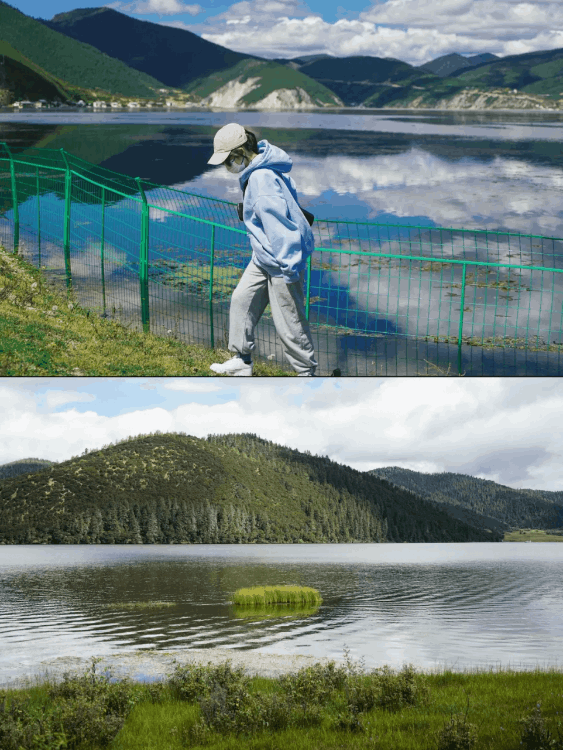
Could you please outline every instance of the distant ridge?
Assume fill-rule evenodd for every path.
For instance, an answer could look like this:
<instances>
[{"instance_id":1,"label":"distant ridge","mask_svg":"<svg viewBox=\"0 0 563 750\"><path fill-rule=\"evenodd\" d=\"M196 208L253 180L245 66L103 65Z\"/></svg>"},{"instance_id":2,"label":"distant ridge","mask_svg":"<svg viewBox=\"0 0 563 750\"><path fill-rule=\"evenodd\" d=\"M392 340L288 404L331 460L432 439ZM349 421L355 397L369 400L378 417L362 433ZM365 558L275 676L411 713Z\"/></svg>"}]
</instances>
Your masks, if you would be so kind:
<instances>
[{"instance_id":1,"label":"distant ridge","mask_svg":"<svg viewBox=\"0 0 563 750\"><path fill-rule=\"evenodd\" d=\"M37 472L55 465L55 462L43 459L33 458L27 458L0 465L0 481L18 476Z\"/></svg>"},{"instance_id":2,"label":"distant ridge","mask_svg":"<svg viewBox=\"0 0 563 750\"><path fill-rule=\"evenodd\" d=\"M81 42L90 44L107 55L123 62L129 67L142 72L173 88L183 88L195 80L229 68L244 60L265 60L261 57L236 52L206 40L189 31L132 18L111 8L98 7L79 9L55 15L50 21L41 20L45 26Z\"/></svg>"},{"instance_id":3,"label":"distant ridge","mask_svg":"<svg viewBox=\"0 0 563 750\"><path fill-rule=\"evenodd\" d=\"M420 69L425 70L441 77L446 77L471 67L475 67L491 61L501 59L497 56L490 53L485 53L469 57L465 57L456 53L445 55L417 67Z\"/></svg>"},{"instance_id":4,"label":"distant ridge","mask_svg":"<svg viewBox=\"0 0 563 750\"><path fill-rule=\"evenodd\" d=\"M451 515L479 528L489 528L499 530L512 530L520 528L532 528L553 529L563 527L563 492L520 489L514 489L488 480L476 478L469 475L446 472L429 474L393 466L372 470L368 472L445 508Z\"/></svg>"},{"instance_id":5,"label":"distant ridge","mask_svg":"<svg viewBox=\"0 0 563 750\"><path fill-rule=\"evenodd\" d=\"M63 98L70 98L87 90L115 93L123 96L154 97L156 92L163 84L155 78L128 67L119 60L108 57L93 46L78 41L47 27L41 20L31 18L2 0L0 0L0 27L1 41L5 42L30 62L54 83L64 91Z\"/></svg>"}]
</instances>

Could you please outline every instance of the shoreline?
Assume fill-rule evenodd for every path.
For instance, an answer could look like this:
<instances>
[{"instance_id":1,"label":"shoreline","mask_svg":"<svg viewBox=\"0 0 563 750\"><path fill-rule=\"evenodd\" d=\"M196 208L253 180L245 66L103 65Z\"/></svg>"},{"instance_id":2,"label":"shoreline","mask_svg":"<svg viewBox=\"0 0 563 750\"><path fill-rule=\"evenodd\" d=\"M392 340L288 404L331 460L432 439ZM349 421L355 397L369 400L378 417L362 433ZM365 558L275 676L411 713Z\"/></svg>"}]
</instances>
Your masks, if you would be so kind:
<instances>
[{"instance_id":1,"label":"shoreline","mask_svg":"<svg viewBox=\"0 0 563 750\"><path fill-rule=\"evenodd\" d=\"M326 665L333 660L337 666L345 666L346 662L344 658L318 657L300 654L263 653L254 651L221 647L207 649L143 650L131 652L118 652L100 657L64 656L43 660L34 668L27 668L25 676L7 680L0 672L0 689L17 689L38 678L43 680L47 677L56 681L61 681L65 672L75 675L82 675L91 668L93 658L101 659L96 665L96 674L102 674L109 670L112 682L128 677L134 681L147 683L165 680L167 673L172 673L177 665L184 666L190 664L206 666L209 662L215 667L230 660L233 669L243 667L247 675L274 678L317 664Z\"/></svg>"},{"instance_id":2,"label":"shoreline","mask_svg":"<svg viewBox=\"0 0 563 750\"><path fill-rule=\"evenodd\" d=\"M8 679L0 673L0 690L20 689L49 680L61 682L66 672L71 676L82 676L91 670L93 659L98 659L95 671L97 675L107 674L111 683L128 678L137 683L163 682L178 666L195 665L216 667L230 660L233 671L243 667L246 675L253 677L259 676L274 679L316 665L326 666L333 661L336 668L346 667L346 659L337 657L318 657L302 654L288 654L220 647L206 649L187 649L163 650L149 649L130 652L118 652L102 656L64 656L43 660L34 668L26 669L25 675ZM499 669L498 673L509 672L518 673L525 672L532 673L536 670L543 672L554 671L563 675L563 667L535 665L534 669L516 669L510 666ZM445 671L455 671L444 666L430 669L413 667L418 674L427 675L440 674ZM352 667L359 673L366 674L373 672L374 668L361 668L361 659L350 658ZM481 667L476 670L470 669L463 670L459 674L486 674L491 668ZM401 668L389 667L392 672L399 673Z\"/></svg>"},{"instance_id":3,"label":"shoreline","mask_svg":"<svg viewBox=\"0 0 563 750\"><path fill-rule=\"evenodd\" d=\"M139 114L153 113L206 112L213 113L217 112L242 113L248 112L271 113L297 112L328 113L336 113L344 111L360 112L399 112L403 111L416 112L461 112L536 113L540 114L553 113L563 113L563 107L555 108L532 107L528 108L498 108L494 107L480 108L469 107L461 108L412 107L402 106L376 107L311 107L295 109L263 108L253 108L201 107L197 105L191 104L189 106L128 108L126 105L119 108L94 109L89 105L83 107L73 106L47 107L37 108L29 106L18 108L8 105L0 105L0 113L9 112L17 114L34 112L38 113L55 112L84 112L88 114L122 114L126 113Z\"/></svg>"}]
</instances>

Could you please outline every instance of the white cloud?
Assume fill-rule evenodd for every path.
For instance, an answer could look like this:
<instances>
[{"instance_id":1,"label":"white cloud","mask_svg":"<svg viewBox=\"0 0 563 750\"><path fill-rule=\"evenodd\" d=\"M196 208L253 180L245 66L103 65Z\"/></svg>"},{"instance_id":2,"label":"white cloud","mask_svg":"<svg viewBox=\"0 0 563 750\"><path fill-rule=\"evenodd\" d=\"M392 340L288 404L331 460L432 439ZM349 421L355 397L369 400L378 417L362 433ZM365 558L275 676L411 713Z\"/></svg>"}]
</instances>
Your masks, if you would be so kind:
<instances>
[{"instance_id":1,"label":"white cloud","mask_svg":"<svg viewBox=\"0 0 563 750\"><path fill-rule=\"evenodd\" d=\"M199 4L188 5L178 0L136 0L133 2L128 3L117 1L104 6L123 13L130 13L140 15L158 14L160 17L170 15L174 15L184 13L192 16L196 16L203 12L203 8Z\"/></svg>"},{"instance_id":2,"label":"white cloud","mask_svg":"<svg viewBox=\"0 0 563 750\"><path fill-rule=\"evenodd\" d=\"M188 393L212 393L224 390L222 385L212 382L204 382L194 379L180 378L182 379L173 379L161 381L160 386L166 390L181 391Z\"/></svg>"},{"instance_id":3,"label":"white cloud","mask_svg":"<svg viewBox=\"0 0 563 750\"><path fill-rule=\"evenodd\" d=\"M185 432L198 437L235 432L251 432L279 444L325 456L362 471L392 465L429 472L452 471L484 477L514 487L555 490L563 489L563 434L559 428L563 411L563 386L559 381L537 378L522 380L491 378L479 380L435 379L387 379L379 378L338 380L327 378L300 387L255 379L250 386L233 383L221 387L239 393L231 401L209 405L192 403L173 408L150 407L135 409L134 395L130 400L130 413L109 417L96 414L96 406L83 414L72 408L56 413L40 413L30 380L24 388L13 388L7 378L0 383L0 464L31 456L60 461L125 437L157 430ZM190 390L199 390L199 381L184 380ZM172 389L181 389L182 380L171 381ZM148 380L137 386L144 394ZM154 383L161 387L163 382L154 378Z\"/></svg>"},{"instance_id":4,"label":"white cloud","mask_svg":"<svg viewBox=\"0 0 563 750\"><path fill-rule=\"evenodd\" d=\"M541 2L529 3L506 0L394 0L370 6L353 18L341 18L333 23L325 21L320 13L314 13L303 3L296 0L277 0L270 2L259 0L245 0L230 6L227 11L208 18L200 25L187 25L180 21L164 24L192 31L205 39L233 50L270 58L279 57L290 58L305 54L327 53L338 57L361 55L396 58L414 65L420 65L440 56L454 52L468 56L484 52L490 52L502 56L563 47L563 4L559 2Z\"/></svg>"},{"instance_id":5,"label":"white cloud","mask_svg":"<svg viewBox=\"0 0 563 750\"><path fill-rule=\"evenodd\" d=\"M52 409L69 403L84 402L90 402L95 400L95 396L91 394L60 390L48 390L45 395L45 404L48 409Z\"/></svg>"}]
</instances>

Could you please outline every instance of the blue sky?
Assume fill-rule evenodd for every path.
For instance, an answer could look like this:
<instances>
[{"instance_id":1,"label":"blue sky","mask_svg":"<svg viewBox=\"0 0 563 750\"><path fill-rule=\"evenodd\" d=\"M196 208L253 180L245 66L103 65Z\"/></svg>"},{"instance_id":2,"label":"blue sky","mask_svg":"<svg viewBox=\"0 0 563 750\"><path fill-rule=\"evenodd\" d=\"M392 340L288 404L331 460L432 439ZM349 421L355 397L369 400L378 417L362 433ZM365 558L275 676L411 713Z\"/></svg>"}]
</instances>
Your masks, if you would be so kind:
<instances>
[{"instance_id":1,"label":"blue sky","mask_svg":"<svg viewBox=\"0 0 563 750\"><path fill-rule=\"evenodd\" d=\"M340 57L363 55L397 58L413 65L420 65L441 56L455 52L467 56L487 52L502 56L563 47L563 3L559 0L535 0L529 3L518 0L351 0L344 4L342 0L243 0L239 2L167 0L116 0L112 2L79 4L73 0L13 0L10 4L31 17L50 19L56 14L84 7L110 7L135 18L188 30L208 40L234 50L269 58L325 53Z\"/></svg>"},{"instance_id":2,"label":"blue sky","mask_svg":"<svg viewBox=\"0 0 563 750\"><path fill-rule=\"evenodd\" d=\"M183 378L1 378L0 383L0 464L30 457L61 461L123 438L149 432L184 432L203 439L209 434L250 432L279 444L321 455L362 471L392 465L425 472L451 471L491 480L511 487L563 491L563 383L561 379L535 378L492 378L480 379L408 378L320 379L298 385L287 380L253 379L252 383Z\"/></svg>"}]
</instances>

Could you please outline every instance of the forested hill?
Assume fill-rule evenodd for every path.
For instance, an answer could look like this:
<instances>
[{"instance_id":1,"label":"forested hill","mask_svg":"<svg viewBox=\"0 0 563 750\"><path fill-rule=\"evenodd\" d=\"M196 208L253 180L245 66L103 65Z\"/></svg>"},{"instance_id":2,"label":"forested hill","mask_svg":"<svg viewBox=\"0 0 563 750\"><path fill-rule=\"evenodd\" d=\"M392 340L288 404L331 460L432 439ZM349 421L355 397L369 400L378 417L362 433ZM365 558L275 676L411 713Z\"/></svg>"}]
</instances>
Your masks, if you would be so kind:
<instances>
[{"instance_id":1,"label":"forested hill","mask_svg":"<svg viewBox=\"0 0 563 750\"><path fill-rule=\"evenodd\" d=\"M1 465L0 466L0 481L9 478L18 476L24 474L40 471L53 465L54 465L54 462L42 459L32 458L27 458Z\"/></svg>"},{"instance_id":2,"label":"forested hill","mask_svg":"<svg viewBox=\"0 0 563 750\"><path fill-rule=\"evenodd\" d=\"M502 541L502 533L480 530L450 516L434 504L367 473L337 464L329 459L293 450L248 434L215 436L201 439L180 433L166 434L157 433L130 438L57 464L37 473L10 478L0 482L0 544L52 543L273 543L318 542L451 542Z\"/></svg>"},{"instance_id":3,"label":"forested hill","mask_svg":"<svg viewBox=\"0 0 563 750\"><path fill-rule=\"evenodd\" d=\"M486 527L509 531L521 528L556 529L563 526L563 492L522 489L514 489L488 480L480 479L467 475L447 472L427 474L398 467L384 467L366 473L386 479L396 487L411 491L418 497L423 497L442 507L455 517L465 519L469 524L477 523L479 518Z\"/></svg>"}]
</instances>

